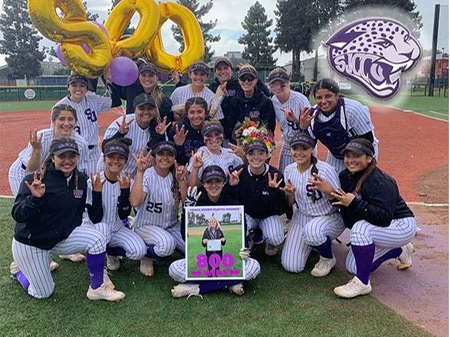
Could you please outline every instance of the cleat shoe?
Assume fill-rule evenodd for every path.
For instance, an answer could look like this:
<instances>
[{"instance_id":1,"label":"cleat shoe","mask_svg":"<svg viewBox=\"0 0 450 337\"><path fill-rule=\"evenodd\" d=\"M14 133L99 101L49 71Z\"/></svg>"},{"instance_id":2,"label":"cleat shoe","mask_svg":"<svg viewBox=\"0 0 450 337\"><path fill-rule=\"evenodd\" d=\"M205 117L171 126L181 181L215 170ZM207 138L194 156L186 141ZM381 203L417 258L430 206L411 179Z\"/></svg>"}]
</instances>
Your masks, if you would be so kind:
<instances>
[{"instance_id":1,"label":"cleat shoe","mask_svg":"<svg viewBox=\"0 0 450 337\"><path fill-rule=\"evenodd\" d=\"M334 288L334 291L337 296L344 298L353 298L360 295L365 295L370 293L372 289L370 282L366 285L361 282L358 277L355 276L354 278L350 280L347 284Z\"/></svg>"},{"instance_id":2,"label":"cleat shoe","mask_svg":"<svg viewBox=\"0 0 450 337\"><path fill-rule=\"evenodd\" d=\"M85 256L83 254L77 253L75 254L63 255L59 255L60 258L64 260L69 260L73 262L81 262L85 260Z\"/></svg>"},{"instance_id":3,"label":"cleat shoe","mask_svg":"<svg viewBox=\"0 0 450 337\"><path fill-rule=\"evenodd\" d=\"M264 239L262 231L260 228L256 228L251 231L250 236L251 240L257 245L262 244L264 241Z\"/></svg>"},{"instance_id":4,"label":"cleat shoe","mask_svg":"<svg viewBox=\"0 0 450 337\"><path fill-rule=\"evenodd\" d=\"M109 277L107 270L108 269L104 269L103 284L107 285L110 289L115 289L115 285L114 284Z\"/></svg>"},{"instance_id":5,"label":"cleat shoe","mask_svg":"<svg viewBox=\"0 0 450 337\"><path fill-rule=\"evenodd\" d=\"M334 256L331 259L320 256L319 260L315 265L312 271L311 270L311 275L315 277L322 277L327 276L335 265L336 263L336 259Z\"/></svg>"},{"instance_id":6,"label":"cleat shoe","mask_svg":"<svg viewBox=\"0 0 450 337\"><path fill-rule=\"evenodd\" d=\"M154 274L153 259L150 258L146 256L144 256L140 261L140 273L146 276L153 276Z\"/></svg>"},{"instance_id":7,"label":"cleat shoe","mask_svg":"<svg viewBox=\"0 0 450 337\"><path fill-rule=\"evenodd\" d=\"M107 255L106 266L107 264L107 269L110 270L115 271L119 269L120 267L120 259L119 257Z\"/></svg>"},{"instance_id":8,"label":"cleat shoe","mask_svg":"<svg viewBox=\"0 0 450 337\"><path fill-rule=\"evenodd\" d=\"M59 264L56 262L52 260L50 263L49 267L50 271L54 271L58 269L59 269Z\"/></svg>"},{"instance_id":9,"label":"cleat shoe","mask_svg":"<svg viewBox=\"0 0 450 337\"><path fill-rule=\"evenodd\" d=\"M273 256L277 255L278 250L277 246L272 245L268 243L266 243L265 248L265 254L268 256Z\"/></svg>"},{"instance_id":10,"label":"cleat shoe","mask_svg":"<svg viewBox=\"0 0 450 337\"><path fill-rule=\"evenodd\" d=\"M11 261L10 268L10 275L13 279L14 277L20 270L19 266L13 261L12 263Z\"/></svg>"},{"instance_id":11,"label":"cleat shoe","mask_svg":"<svg viewBox=\"0 0 450 337\"><path fill-rule=\"evenodd\" d=\"M110 288L106 284L102 284L101 286L96 289L92 289L90 285L87 293L87 297L91 300L100 300L113 301L117 301L121 300L125 298L125 294L122 292L114 290Z\"/></svg>"},{"instance_id":12,"label":"cleat shoe","mask_svg":"<svg viewBox=\"0 0 450 337\"><path fill-rule=\"evenodd\" d=\"M200 289L199 288L199 284L180 284L171 289L171 291L172 297L177 298L183 297L198 296L202 297L199 293Z\"/></svg>"},{"instance_id":13,"label":"cleat shoe","mask_svg":"<svg viewBox=\"0 0 450 337\"><path fill-rule=\"evenodd\" d=\"M228 288L231 292L238 296L242 296L245 292L242 281L241 283L239 283L229 287Z\"/></svg>"},{"instance_id":14,"label":"cleat shoe","mask_svg":"<svg viewBox=\"0 0 450 337\"><path fill-rule=\"evenodd\" d=\"M413 245L411 242L400 248L402 248L402 252L398 258L399 262L400 263L396 266L398 270L404 270L410 268L412 265L412 258L413 252L414 250Z\"/></svg>"}]
</instances>

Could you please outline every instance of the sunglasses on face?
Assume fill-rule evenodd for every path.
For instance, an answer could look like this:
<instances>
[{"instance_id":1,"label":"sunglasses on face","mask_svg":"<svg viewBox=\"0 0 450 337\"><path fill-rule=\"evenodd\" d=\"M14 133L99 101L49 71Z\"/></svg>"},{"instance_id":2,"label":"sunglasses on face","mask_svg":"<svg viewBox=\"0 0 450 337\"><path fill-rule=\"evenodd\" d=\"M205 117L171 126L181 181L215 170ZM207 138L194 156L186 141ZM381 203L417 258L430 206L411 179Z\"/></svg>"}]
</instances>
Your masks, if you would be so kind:
<instances>
[{"instance_id":1,"label":"sunglasses on face","mask_svg":"<svg viewBox=\"0 0 450 337\"><path fill-rule=\"evenodd\" d=\"M251 82L255 80L255 77L251 76L243 76L239 78L242 82L247 82L245 81Z\"/></svg>"},{"instance_id":2,"label":"sunglasses on face","mask_svg":"<svg viewBox=\"0 0 450 337\"><path fill-rule=\"evenodd\" d=\"M288 84L273 84L269 85L270 88L276 90L283 89L288 86L286 85Z\"/></svg>"}]
</instances>

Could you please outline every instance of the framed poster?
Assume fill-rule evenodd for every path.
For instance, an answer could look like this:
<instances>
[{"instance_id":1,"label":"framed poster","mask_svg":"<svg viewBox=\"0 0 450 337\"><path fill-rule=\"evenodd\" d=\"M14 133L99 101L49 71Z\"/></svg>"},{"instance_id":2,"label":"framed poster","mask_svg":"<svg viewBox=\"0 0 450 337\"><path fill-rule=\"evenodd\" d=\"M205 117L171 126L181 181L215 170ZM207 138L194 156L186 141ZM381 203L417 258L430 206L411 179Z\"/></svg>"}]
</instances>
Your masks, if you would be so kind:
<instances>
[{"instance_id":1,"label":"framed poster","mask_svg":"<svg viewBox=\"0 0 450 337\"><path fill-rule=\"evenodd\" d=\"M244 215L244 210L243 206L198 206L186 208L185 225L187 235L186 246L186 280L210 280L213 278L219 280L241 280L245 279L245 271L243 262L239 255L240 249L245 246Z\"/></svg>"}]
</instances>

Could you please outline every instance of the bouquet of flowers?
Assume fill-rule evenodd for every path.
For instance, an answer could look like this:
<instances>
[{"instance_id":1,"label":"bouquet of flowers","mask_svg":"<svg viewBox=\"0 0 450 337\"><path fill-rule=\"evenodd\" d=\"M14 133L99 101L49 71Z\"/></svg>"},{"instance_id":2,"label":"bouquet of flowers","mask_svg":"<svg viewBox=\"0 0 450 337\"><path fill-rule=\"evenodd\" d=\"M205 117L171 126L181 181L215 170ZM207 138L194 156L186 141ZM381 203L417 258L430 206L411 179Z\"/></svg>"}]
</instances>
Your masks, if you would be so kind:
<instances>
[{"instance_id":1,"label":"bouquet of flowers","mask_svg":"<svg viewBox=\"0 0 450 337\"><path fill-rule=\"evenodd\" d=\"M271 157L276 147L276 144L274 140L273 134L269 131L265 125L255 121L250 120L250 118L246 117L243 122L236 130L237 140L238 138L239 142L244 150L249 143L255 140L259 140L263 142L267 146L268 150L268 157Z\"/></svg>"}]
</instances>

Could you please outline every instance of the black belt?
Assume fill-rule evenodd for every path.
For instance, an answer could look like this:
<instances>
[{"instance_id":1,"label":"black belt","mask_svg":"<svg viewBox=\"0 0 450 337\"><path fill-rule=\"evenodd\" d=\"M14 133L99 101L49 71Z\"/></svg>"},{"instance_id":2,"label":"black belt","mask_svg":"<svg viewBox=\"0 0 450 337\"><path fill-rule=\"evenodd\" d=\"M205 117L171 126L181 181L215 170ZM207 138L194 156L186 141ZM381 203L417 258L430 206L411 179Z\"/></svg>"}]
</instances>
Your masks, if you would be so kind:
<instances>
[{"instance_id":1,"label":"black belt","mask_svg":"<svg viewBox=\"0 0 450 337\"><path fill-rule=\"evenodd\" d=\"M26 171L27 169L27 168L22 162L21 167L22 169Z\"/></svg>"},{"instance_id":2,"label":"black belt","mask_svg":"<svg viewBox=\"0 0 450 337\"><path fill-rule=\"evenodd\" d=\"M96 145L88 145L88 149L90 150L96 147Z\"/></svg>"}]
</instances>

